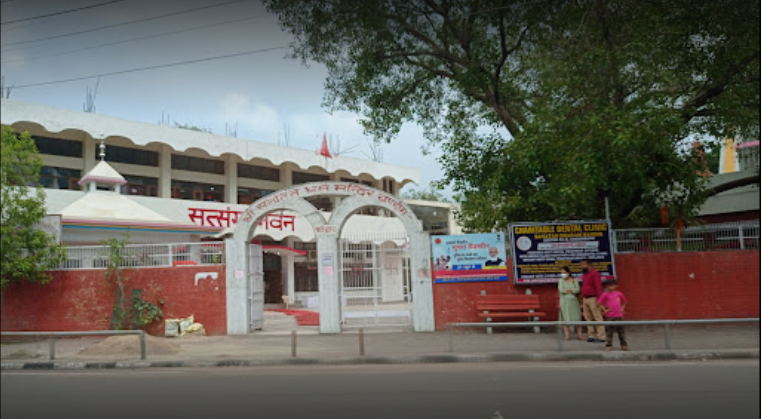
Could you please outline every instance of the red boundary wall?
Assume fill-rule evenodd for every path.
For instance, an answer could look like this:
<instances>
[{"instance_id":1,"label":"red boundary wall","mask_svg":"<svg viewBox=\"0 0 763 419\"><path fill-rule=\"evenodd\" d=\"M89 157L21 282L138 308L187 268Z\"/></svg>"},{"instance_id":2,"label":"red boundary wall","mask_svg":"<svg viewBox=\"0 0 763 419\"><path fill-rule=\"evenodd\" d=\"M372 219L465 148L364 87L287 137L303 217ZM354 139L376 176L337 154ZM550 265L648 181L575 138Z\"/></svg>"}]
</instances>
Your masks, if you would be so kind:
<instances>
[{"instance_id":1,"label":"red boundary wall","mask_svg":"<svg viewBox=\"0 0 763 419\"><path fill-rule=\"evenodd\" d=\"M670 319L760 317L760 250L738 251L617 254L615 260L621 290L628 298L628 319ZM52 282L46 285L25 284L13 285L3 291L2 331L49 331L109 329L115 289L107 285L103 270L55 271ZM225 269L223 265L203 267L144 268L124 271L128 277L127 298L131 298L131 288L144 289L144 299L154 302L162 298L165 318L195 316L195 320L203 324L208 334L226 334ZM475 298L483 289L489 294L524 294L527 289L540 296L542 310L547 313L546 320L557 320L557 293L555 284L524 286L515 286L512 281L465 283L433 284L436 329L441 329L451 322L480 322L475 307ZM148 327L149 334L162 335L164 327L162 320ZM217 272L219 279L200 279L196 284L195 275L201 272Z\"/></svg>"},{"instance_id":2,"label":"red boundary wall","mask_svg":"<svg viewBox=\"0 0 763 419\"><path fill-rule=\"evenodd\" d=\"M667 319L760 317L760 250L737 250L731 251L616 254L615 259L619 288L628 298L627 317L634 320ZM488 294L524 294L527 289L540 296L542 310L546 313L545 320L558 320L557 309L558 292L555 284L528 285L514 286L511 273L509 282L488 282L433 284L436 329L441 329L451 322L480 322L475 306L475 298L483 289ZM514 267L509 266L510 273Z\"/></svg>"},{"instance_id":3,"label":"red boundary wall","mask_svg":"<svg viewBox=\"0 0 763 419\"><path fill-rule=\"evenodd\" d=\"M106 330L110 329L111 314L115 296L115 288L105 280L105 269L89 270L55 271L50 284L14 284L3 290L2 319L2 331L67 331ZM226 305L225 268L221 265L200 267L186 266L178 267L126 269L122 272L128 279L125 289L125 295L128 306L132 298L132 289L143 289L143 299L156 303L161 299L165 302L161 306L165 318L186 317L193 314L196 322L202 323L208 334L226 334ZM148 326L147 331L154 335L164 335L164 321L160 320ZM196 280L196 273L217 273L217 280L208 276L204 279Z\"/></svg>"}]
</instances>

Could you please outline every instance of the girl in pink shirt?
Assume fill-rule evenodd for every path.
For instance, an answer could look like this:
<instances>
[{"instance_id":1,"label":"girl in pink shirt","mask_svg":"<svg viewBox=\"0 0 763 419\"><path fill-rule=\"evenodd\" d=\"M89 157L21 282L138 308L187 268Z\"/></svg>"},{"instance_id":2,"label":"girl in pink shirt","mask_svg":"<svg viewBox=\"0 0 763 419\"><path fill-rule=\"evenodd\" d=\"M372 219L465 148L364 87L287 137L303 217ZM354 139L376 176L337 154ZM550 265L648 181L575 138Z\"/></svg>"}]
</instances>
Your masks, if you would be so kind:
<instances>
[{"instance_id":1,"label":"girl in pink shirt","mask_svg":"<svg viewBox=\"0 0 763 419\"><path fill-rule=\"evenodd\" d=\"M623 293L616 290L617 286L617 281L613 279L602 282L606 289L599 297L597 301L604 314L605 321L622 321L627 301ZM606 351L611 351L614 332L617 331L622 350L628 351L624 326L618 325L612 326L606 326L605 330L606 334Z\"/></svg>"}]
</instances>

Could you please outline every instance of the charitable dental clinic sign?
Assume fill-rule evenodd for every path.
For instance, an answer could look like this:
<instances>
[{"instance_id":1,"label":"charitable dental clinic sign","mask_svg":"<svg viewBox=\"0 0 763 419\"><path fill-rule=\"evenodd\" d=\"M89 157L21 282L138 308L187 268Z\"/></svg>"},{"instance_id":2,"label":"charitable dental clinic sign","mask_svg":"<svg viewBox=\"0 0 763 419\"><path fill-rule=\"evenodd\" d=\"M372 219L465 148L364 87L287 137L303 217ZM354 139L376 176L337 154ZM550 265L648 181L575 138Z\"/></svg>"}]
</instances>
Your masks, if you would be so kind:
<instances>
[{"instance_id":1,"label":"charitable dental clinic sign","mask_svg":"<svg viewBox=\"0 0 763 419\"><path fill-rule=\"evenodd\" d=\"M445 283L491 281L508 281L508 271L506 263L505 240L505 233L494 233L436 236L431 237L432 245L432 256L434 260L434 283Z\"/></svg>"},{"instance_id":2,"label":"charitable dental clinic sign","mask_svg":"<svg viewBox=\"0 0 763 419\"><path fill-rule=\"evenodd\" d=\"M540 223L523 223L510 225L510 239L513 251L514 277L515 284L557 283L561 268L567 265L571 270L574 277L579 278L582 274L578 263L584 259L589 259L593 268L600 272L602 277L615 275L612 244L610 240L610 227L608 221L570 221L566 222Z\"/></svg>"}]
</instances>

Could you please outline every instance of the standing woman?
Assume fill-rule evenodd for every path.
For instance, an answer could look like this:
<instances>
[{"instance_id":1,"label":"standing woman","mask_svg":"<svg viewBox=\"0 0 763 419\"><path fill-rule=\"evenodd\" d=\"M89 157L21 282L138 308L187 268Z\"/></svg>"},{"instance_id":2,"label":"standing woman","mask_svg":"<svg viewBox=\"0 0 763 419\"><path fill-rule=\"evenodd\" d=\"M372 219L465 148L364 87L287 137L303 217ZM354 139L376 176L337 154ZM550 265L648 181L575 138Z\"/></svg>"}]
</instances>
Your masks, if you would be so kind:
<instances>
[{"instance_id":1,"label":"standing woman","mask_svg":"<svg viewBox=\"0 0 763 419\"><path fill-rule=\"evenodd\" d=\"M560 314L560 321L581 321L581 309L578 297L580 290L580 286L575 278L571 276L569 267L564 266L561 272L561 278L558 283ZM563 326L564 336L565 341L570 339L570 326ZM579 340L585 340L582 334L582 326L576 326L575 329Z\"/></svg>"}]
</instances>

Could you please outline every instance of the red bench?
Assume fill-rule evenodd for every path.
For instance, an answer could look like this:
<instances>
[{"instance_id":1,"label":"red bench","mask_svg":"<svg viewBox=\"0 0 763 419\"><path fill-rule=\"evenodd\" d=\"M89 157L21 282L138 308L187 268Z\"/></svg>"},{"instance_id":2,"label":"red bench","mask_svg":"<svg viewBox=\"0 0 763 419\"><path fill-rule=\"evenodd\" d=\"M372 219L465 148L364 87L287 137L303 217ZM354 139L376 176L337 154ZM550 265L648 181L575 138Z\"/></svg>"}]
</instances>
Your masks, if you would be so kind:
<instances>
[{"instance_id":1,"label":"red bench","mask_svg":"<svg viewBox=\"0 0 763 419\"><path fill-rule=\"evenodd\" d=\"M517 295L478 295L476 301L476 306L479 317L484 318L486 322L490 322L499 319L526 318L530 321L545 317L546 313L540 311L540 300L538 295L515 294ZM487 332L491 334L493 328L488 328Z\"/></svg>"}]
</instances>

